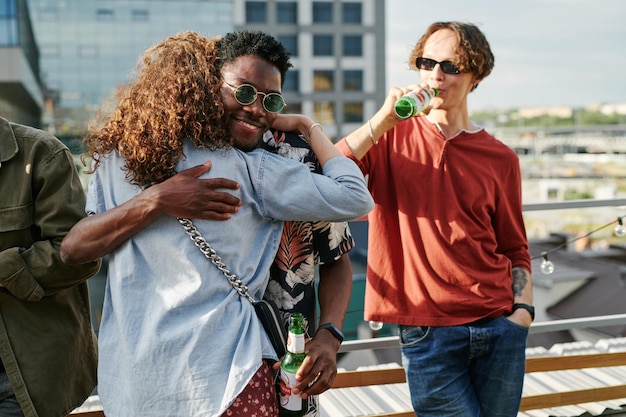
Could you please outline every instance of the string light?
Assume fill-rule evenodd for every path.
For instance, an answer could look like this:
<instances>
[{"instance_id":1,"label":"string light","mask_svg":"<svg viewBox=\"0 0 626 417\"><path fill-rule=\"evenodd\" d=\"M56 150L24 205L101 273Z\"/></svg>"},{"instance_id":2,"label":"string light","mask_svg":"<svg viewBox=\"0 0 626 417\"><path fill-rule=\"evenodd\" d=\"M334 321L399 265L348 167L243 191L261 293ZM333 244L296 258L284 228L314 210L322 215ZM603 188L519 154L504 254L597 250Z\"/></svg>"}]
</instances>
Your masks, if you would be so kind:
<instances>
[{"instance_id":1,"label":"string light","mask_svg":"<svg viewBox=\"0 0 626 417\"><path fill-rule=\"evenodd\" d=\"M548 255L547 252L542 252L542 262L540 267L543 274L544 274L548 275L553 273L555 268L553 263L548 259Z\"/></svg>"},{"instance_id":2,"label":"string light","mask_svg":"<svg viewBox=\"0 0 626 417\"><path fill-rule=\"evenodd\" d=\"M369 321L369 325L370 329L374 331L378 331L382 329L383 327L383 323L378 321Z\"/></svg>"},{"instance_id":3,"label":"string light","mask_svg":"<svg viewBox=\"0 0 626 417\"><path fill-rule=\"evenodd\" d=\"M622 219L622 217L618 217L617 219L618 225L615 226L614 230L614 234L618 237L622 237L626 236L626 227L624 227Z\"/></svg>"},{"instance_id":4,"label":"string light","mask_svg":"<svg viewBox=\"0 0 626 417\"><path fill-rule=\"evenodd\" d=\"M555 264L548 259L548 255L551 253L561 249L578 240L587 238L593 234L601 230L611 226L617 223L613 230L616 237L626 237L626 228L623 223L624 216L620 216L615 220L589 232L584 235L576 237L566 241L565 242L554 247L547 251L543 251L539 256L535 256L531 258L532 260L540 258L541 256L542 260L540 267L542 273L548 275L553 273L555 269ZM369 321L369 326L371 330L378 331L382 329L384 324L378 321Z\"/></svg>"},{"instance_id":5,"label":"string light","mask_svg":"<svg viewBox=\"0 0 626 417\"><path fill-rule=\"evenodd\" d=\"M541 254L542 261L540 267L543 274L552 274L555 268L553 263L548 258L548 254L556 251L578 240L587 238L591 235L616 223L618 224L614 228L614 232L615 236L620 237L626 236L626 228L623 224L623 216L620 216L615 220L589 232L584 235L578 236L569 240L567 240L561 244L554 247L547 251L543 251ZM539 258L537 256L530 258L533 260Z\"/></svg>"}]
</instances>

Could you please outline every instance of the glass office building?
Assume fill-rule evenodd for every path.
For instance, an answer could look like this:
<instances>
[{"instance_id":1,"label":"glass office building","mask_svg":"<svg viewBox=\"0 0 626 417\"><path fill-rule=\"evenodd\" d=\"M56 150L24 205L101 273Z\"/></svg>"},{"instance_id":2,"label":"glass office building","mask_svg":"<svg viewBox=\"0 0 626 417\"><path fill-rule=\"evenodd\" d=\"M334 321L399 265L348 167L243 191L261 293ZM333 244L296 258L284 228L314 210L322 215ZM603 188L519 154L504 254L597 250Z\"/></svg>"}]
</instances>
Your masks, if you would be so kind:
<instances>
[{"instance_id":1,"label":"glass office building","mask_svg":"<svg viewBox=\"0 0 626 417\"><path fill-rule=\"evenodd\" d=\"M56 0L28 0L33 29L40 53L41 78L49 98L44 119L46 127L62 138L82 135L87 121L91 119L106 101L114 99L119 88L129 77L137 59L147 48L174 33L191 29L209 37L237 29L262 30L277 37L292 54L293 69L288 73L283 89L288 106L285 112L303 112L323 124L326 133L333 138L338 138L354 130L368 119L384 101L386 95L385 54L385 0Z\"/></svg>"},{"instance_id":2,"label":"glass office building","mask_svg":"<svg viewBox=\"0 0 626 417\"><path fill-rule=\"evenodd\" d=\"M91 119L106 101L115 98L118 88L128 80L138 58L147 48L174 33L190 30L209 36L222 34L233 29L233 0L27 0L35 35L41 58L41 76L53 104L47 117L50 122L48 128L60 136L80 135L84 130L86 122Z\"/></svg>"},{"instance_id":3,"label":"glass office building","mask_svg":"<svg viewBox=\"0 0 626 417\"><path fill-rule=\"evenodd\" d=\"M293 68L287 75L283 89L284 96L288 105L285 111L304 113L323 124L325 132L335 140L356 129L375 113L386 97L385 44L385 0L335 0L331 1L309 0L235 0L234 21L236 27L262 30L276 36L292 54Z\"/></svg>"}]
</instances>

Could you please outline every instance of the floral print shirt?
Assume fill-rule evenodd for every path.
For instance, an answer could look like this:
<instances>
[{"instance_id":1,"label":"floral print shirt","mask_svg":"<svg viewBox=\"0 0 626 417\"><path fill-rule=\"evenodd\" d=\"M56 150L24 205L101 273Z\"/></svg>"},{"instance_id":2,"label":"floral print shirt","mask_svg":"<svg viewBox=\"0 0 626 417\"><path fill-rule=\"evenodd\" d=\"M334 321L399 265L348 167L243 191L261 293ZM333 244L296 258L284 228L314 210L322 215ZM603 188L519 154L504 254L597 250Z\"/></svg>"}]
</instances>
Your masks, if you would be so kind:
<instances>
[{"instance_id":1,"label":"floral print shirt","mask_svg":"<svg viewBox=\"0 0 626 417\"><path fill-rule=\"evenodd\" d=\"M270 279L265 297L275 301L283 313L283 320L286 325L290 313L299 312L304 315L308 328L308 336L313 336L317 322L315 279L315 265L335 261L352 249L355 244L347 222L336 223L323 221L308 222L304 221L287 221L285 223L278 252L271 268ZM267 150L308 165L312 172L321 172L321 167L309 145L302 137L296 134L270 130L264 134L262 147Z\"/></svg>"}]
</instances>

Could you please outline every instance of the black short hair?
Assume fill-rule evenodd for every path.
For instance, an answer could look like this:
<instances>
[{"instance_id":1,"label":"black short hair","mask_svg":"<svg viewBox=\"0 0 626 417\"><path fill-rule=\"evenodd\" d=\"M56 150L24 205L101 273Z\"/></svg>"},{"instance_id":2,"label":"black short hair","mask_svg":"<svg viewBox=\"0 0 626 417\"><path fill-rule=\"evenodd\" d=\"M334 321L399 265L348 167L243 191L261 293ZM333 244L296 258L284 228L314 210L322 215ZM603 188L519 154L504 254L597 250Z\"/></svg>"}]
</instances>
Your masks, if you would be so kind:
<instances>
[{"instance_id":1,"label":"black short hair","mask_svg":"<svg viewBox=\"0 0 626 417\"><path fill-rule=\"evenodd\" d=\"M232 61L241 56L250 55L258 57L267 61L272 64L280 71L281 77L281 87L284 82L286 73L292 65L290 62L290 55L279 41L269 34L259 31L242 30L228 33L217 41L218 55L218 59L216 63L220 71L224 65Z\"/></svg>"}]
</instances>

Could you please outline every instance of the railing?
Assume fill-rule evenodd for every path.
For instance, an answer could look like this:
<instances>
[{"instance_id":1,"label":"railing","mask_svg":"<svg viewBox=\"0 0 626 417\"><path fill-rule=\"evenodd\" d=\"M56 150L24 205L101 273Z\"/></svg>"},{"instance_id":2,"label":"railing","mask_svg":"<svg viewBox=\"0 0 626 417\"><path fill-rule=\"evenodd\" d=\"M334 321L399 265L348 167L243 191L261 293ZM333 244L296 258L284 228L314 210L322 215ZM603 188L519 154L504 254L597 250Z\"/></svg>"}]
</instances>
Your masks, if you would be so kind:
<instances>
[{"instance_id":1,"label":"railing","mask_svg":"<svg viewBox=\"0 0 626 417\"><path fill-rule=\"evenodd\" d=\"M529 330L529 334L553 332L564 330L598 327L626 324L626 314L613 315L549 321L533 323ZM338 353L344 353L362 350L373 349L382 349L391 348L399 346L398 336L389 336L385 337L343 341Z\"/></svg>"},{"instance_id":2,"label":"railing","mask_svg":"<svg viewBox=\"0 0 626 417\"><path fill-rule=\"evenodd\" d=\"M575 200L556 202L538 203L524 204L522 208L524 212L533 211L552 210L575 209L598 207L615 207L626 206L626 198L617 198L615 199L595 199Z\"/></svg>"},{"instance_id":3,"label":"railing","mask_svg":"<svg viewBox=\"0 0 626 417\"><path fill-rule=\"evenodd\" d=\"M580 328L599 327L626 323L626 315L620 315L583 318L534 323L530 329L529 333L541 333ZM577 209L600 207L615 207L626 206L626 198L618 198L614 199L593 199L540 203L524 204L522 208L524 212L550 210ZM372 349L380 349L394 347L398 346L398 340L397 336L392 336L372 339L367 339L344 341L339 351L341 353L345 352Z\"/></svg>"},{"instance_id":4,"label":"railing","mask_svg":"<svg viewBox=\"0 0 626 417\"><path fill-rule=\"evenodd\" d=\"M596 402L622 398L626 398L626 384L591 388L581 390L569 391L527 396L523 396L521 400L520 411L548 408L590 402ZM618 366L626 365L626 352L590 354L563 356L535 357L526 359L526 373L539 372L548 372L564 370ZM406 383L406 376L403 368L398 368L339 372L331 389L371 386L402 383ZM379 339L373 339L358 341L345 341L339 352L346 352L365 348L369 349L384 348L398 345L397 337L387 337ZM546 323L538 323L530 328L560 329L572 325L578 328L586 327L584 323L572 323L570 319ZM586 321L586 325L615 324L626 324L626 315L615 315ZM396 412L390 412L372 415L369 417L417 417L412 409ZM105 417L103 411L87 411L73 414L72 417Z\"/></svg>"}]
</instances>

